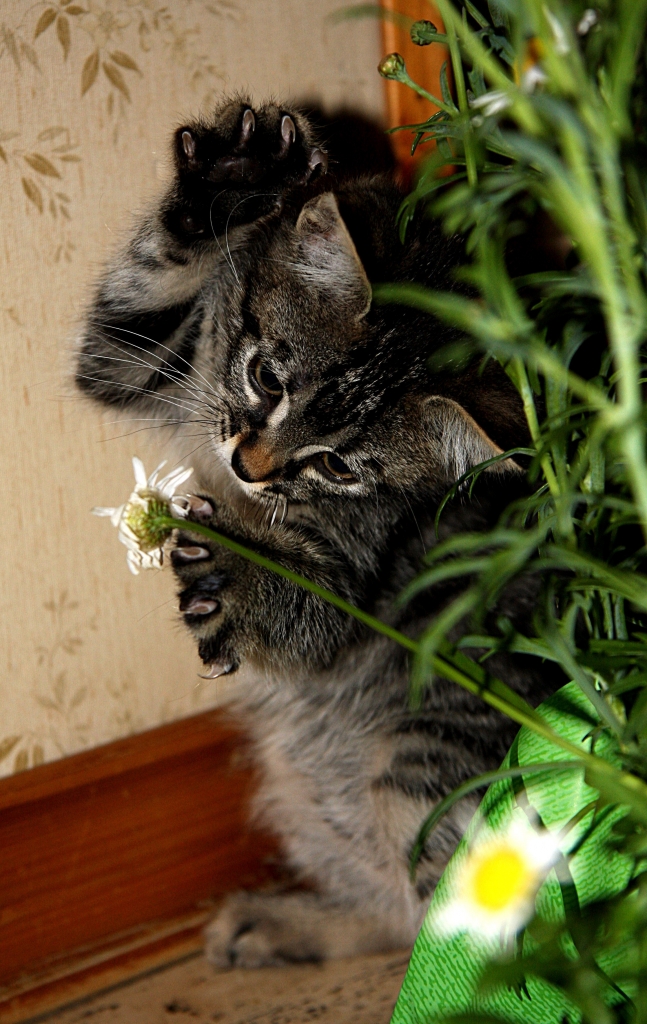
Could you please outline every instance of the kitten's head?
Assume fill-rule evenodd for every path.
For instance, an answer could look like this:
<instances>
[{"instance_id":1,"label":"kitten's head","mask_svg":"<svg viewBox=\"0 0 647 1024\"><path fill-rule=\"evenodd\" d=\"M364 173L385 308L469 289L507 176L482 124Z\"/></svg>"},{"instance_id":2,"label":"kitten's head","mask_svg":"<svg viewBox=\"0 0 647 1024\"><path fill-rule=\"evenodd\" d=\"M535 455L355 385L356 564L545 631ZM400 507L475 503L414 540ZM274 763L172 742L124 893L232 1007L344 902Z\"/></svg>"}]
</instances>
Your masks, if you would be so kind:
<instances>
[{"instance_id":1,"label":"kitten's head","mask_svg":"<svg viewBox=\"0 0 647 1024\"><path fill-rule=\"evenodd\" d=\"M324 191L304 202L294 195L288 206L228 238L221 266L203 284L197 301L183 293L169 309L142 310L140 279L146 284L145 269L127 270L128 287L111 294L110 275L95 302L93 326L79 356L78 383L95 398L133 410L144 407L154 421L175 425L180 458L196 467L195 480L204 490L219 493L224 472L233 496L240 494L276 508L338 508L340 500L377 500L381 508L402 506L402 499L438 497L470 467L523 440L523 415L513 388L494 364L480 378L473 369L456 377L434 375L428 368L429 356L449 339L448 329L424 314L401 307L373 305L368 276L332 193ZM439 235L436 243L407 249L407 257L427 261L422 278L446 283L448 242ZM374 278L389 279L393 271L387 256L380 270L375 255L379 240L364 254ZM140 265L152 243L146 231L134 241ZM179 257L164 280L176 274ZM392 205L382 215L392 217Z\"/></svg>"},{"instance_id":2,"label":"kitten's head","mask_svg":"<svg viewBox=\"0 0 647 1024\"><path fill-rule=\"evenodd\" d=\"M214 332L196 351L196 381L210 382L220 411L210 444L204 444L193 459L199 476L208 487L215 452L247 496L275 501L281 495L291 505L320 506L330 500L375 497L381 493L441 492L470 467L502 450L446 385L440 394L426 364L432 350L447 339L441 326L411 311L371 308L371 286L333 194L325 192L305 203L295 217L284 216L276 230L269 232L263 254L235 286L220 295L213 318ZM429 333L435 330L439 337L430 345Z\"/></svg>"}]
</instances>

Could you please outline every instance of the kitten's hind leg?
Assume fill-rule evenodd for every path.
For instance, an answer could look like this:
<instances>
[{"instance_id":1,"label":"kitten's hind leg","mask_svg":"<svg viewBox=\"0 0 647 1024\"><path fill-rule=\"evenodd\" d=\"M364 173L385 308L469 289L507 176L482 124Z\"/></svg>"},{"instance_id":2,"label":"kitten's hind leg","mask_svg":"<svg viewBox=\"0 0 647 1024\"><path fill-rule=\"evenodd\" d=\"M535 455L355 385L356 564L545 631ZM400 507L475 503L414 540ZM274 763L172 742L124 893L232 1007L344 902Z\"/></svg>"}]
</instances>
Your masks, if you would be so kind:
<instances>
[{"instance_id":1,"label":"kitten's hind leg","mask_svg":"<svg viewBox=\"0 0 647 1024\"><path fill-rule=\"evenodd\" d=\"M415 939L415 932L397 922L392 922L376 915L359 915L355 909L329 903L313 892L296 892L276 895L252 892L239 892L228 897L220 912L205 932L205 952L209 961L219 968L235 966L249 968L307 961L315 962L366 953L381 952L410 947Z\"/></svg>"}]
</instances>

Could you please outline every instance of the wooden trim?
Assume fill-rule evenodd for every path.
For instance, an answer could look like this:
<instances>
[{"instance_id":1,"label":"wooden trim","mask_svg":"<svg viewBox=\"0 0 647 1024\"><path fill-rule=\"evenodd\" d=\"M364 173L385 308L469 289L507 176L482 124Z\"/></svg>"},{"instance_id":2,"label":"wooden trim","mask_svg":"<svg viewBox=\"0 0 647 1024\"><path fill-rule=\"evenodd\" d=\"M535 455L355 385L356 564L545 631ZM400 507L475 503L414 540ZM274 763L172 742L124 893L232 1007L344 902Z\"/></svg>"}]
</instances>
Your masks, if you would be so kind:
<instances>
[{"instance_id":1,"label":"wooden trim","mask_svg":"<svg viewBox=\"0 0 647 1024\"><path fill-rule=\"evenodd\" d=\"M77 952L61 960L53 969L20 979L13 985L4 987L3 997L0 1003L0 1024L20 1024L38 1019L58 1009L110 989L124 982L197 954L202 948L202 930L211 913L204 912L142 928L121 943L114 939L85 953Z\"/></svg>"},{"instance_id":2,"label":"wooden trim","mask_svg":"<svg viewBox=\"0 0 647 1024\"><path fill-rule=\"evenodd\" d=\"M224 712L216 711L197 715L93 748L0 780L0 810L37 800L129 771L141 768L154 762L192 752L203 747L240 741L240 732Z\"/></svg>"},{"instance_id":3,"label":"wooden trim","mask_svg":"<svg viewBox=\"0 0 647 1024\"><path fill-rule=\"evenodd\" d=\"M276 845L270 837L251 832L246 821L246 809L255 780L241 734L223 712L209 712L48 764L0 781L0 1024L10 1024L199 948L201 928L218 897L231 889L258 885L276 877Z\"/></svg>"},{"instance_id":4,"label":"wooden trim","mask_svg":"<svg viewBox=\"0 0 647 1024\"><path fill-rule=\"evenodd\" d=\"M404 57L407 69L411 78L434 95L441 97L440 73L443 62L449 57L446 48L436 44L420 48L412 43L408 30L395 22L384 18L382 22L382 42L384 53L398 52ZM421 123L438 111L438 107L418 95L408 87L398 82L384 80L388 127ZM442 33L444 28L440 13L429 0L381 0L381 6L387 11L409 17L413 20L431 20ZM392 137L397 159L402 168L410 173L415 163L429 153L430 149L427 145L418 150L415 158L411 157L412 134L408 132L395 132Z\"/></svg>"}]
</instances>

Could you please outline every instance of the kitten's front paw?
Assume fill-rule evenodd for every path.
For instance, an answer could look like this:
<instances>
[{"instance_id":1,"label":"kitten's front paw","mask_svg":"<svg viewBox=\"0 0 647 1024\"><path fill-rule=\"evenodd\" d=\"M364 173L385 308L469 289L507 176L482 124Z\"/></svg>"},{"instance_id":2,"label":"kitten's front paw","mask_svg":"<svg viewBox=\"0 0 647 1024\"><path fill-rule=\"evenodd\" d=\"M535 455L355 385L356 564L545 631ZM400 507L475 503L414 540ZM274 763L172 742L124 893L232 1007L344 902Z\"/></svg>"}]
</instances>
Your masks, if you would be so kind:
<instances>
[{"instance_id":1,"label":"kitten's front paw","mask_svg":"<svg viewBox=\"0 0 647 1024\"><path fill-rule=\"evenodd\" d=\"M327 166L326 153L314 147L308 122L299 112L272 104L268 104L256 110L244 102L236 101L228 104L217 113L212 124L194 123L179 128L175 136L176 158L179 172L195 175L215 185L226 183L232 186L256 185L263 180L285 183L287 179L302 182L308 180L315 171L325 171Z\"/></svg>"},{"instance_id":2,"label":"kitten's front paw","mask_svg":"<svg viewBox=\"0 0 647 1024\"><path fill-rule=\"evenodd\" d=\"M324 151L315 146L307 120L297 111L270 104L254 109L246 102L232 101L217 111L211 123L197 122L180 127L175 134L175 155L178 174L178 192L175 205L169 213L172 228L177 234L196 237L220 232L223 226L219 222L219 209L224 208L231 227L239 221L253 220L268 208L268 199L273 201L288 186L305 183L315 174L326 173L327 157ZM230 209L224 194L230 191L236 195L236 206ZM250 204L250 194L258 193L258 198ZM238 193L242 193L245 201L239 202Z\"/></svg>"},{"instance_id":3,"label":"kitten's front paw","mask_svg":"<svg viewBox=\"0 0 647 1024\"><path fill-rule=\"evenodd\" d=\"M206 678L215 678L235 671L240 663L239 645L241 632L237 620L238 604L236 592L241 576L233 571L232 556L224 549L193 534L181 533L171 554L171 563L180 584L179 607L187 625L198 641L199 654L207 667ZM205 499L192 497L187 529L190 529L190 519L204 523L211 522L214 510L210 502Z\"/></svg>"}]
</instances>

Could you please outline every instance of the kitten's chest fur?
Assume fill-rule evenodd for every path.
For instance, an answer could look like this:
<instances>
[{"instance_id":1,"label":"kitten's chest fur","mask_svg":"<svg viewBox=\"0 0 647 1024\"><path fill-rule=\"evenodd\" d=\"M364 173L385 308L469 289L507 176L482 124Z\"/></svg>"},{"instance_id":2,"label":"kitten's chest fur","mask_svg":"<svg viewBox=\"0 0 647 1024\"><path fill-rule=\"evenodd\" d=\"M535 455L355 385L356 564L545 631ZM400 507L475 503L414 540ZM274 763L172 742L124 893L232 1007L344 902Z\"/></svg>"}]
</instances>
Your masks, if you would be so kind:
<instances>
[{"instance_id":1,"label":"kitten's chest fur","mask_svg":"<svg viewBox=\"0 0 647 1024\"><path fill-rule=\"evenodd\" d=\"M231 706L252 737L263 776L254 806L260 818L280 835L288 858L298 877L317 885L341 901L368 899L405 917L415 930L429 894L473 809L474 803L462 807L446 820L420 878L418 891L411 887L406 869L412 842L429 807L469 773L495 766L515 730L501 730L501 722L478 702L441 683L418 711L410 709L408 660L382 637L368 637L364 643L341 655L329 671L277 676L247 665Z\"/></svg>"}]
</instances>

